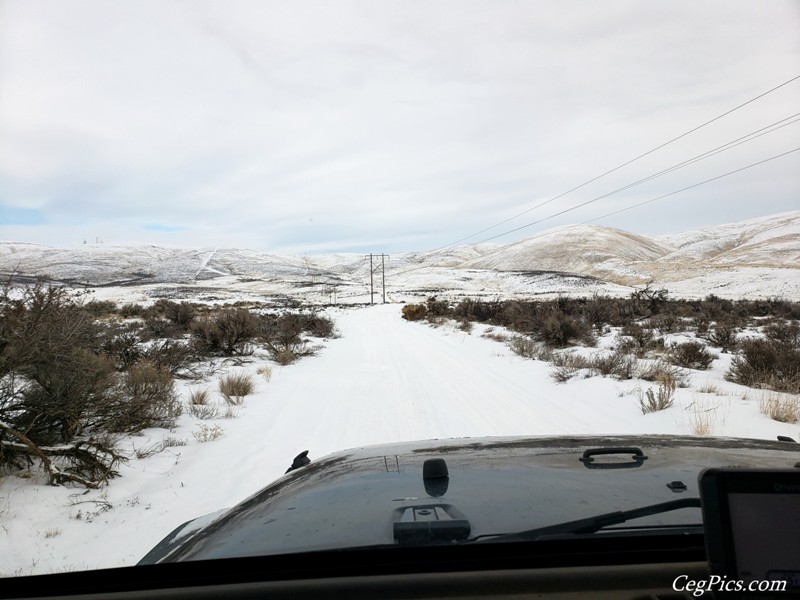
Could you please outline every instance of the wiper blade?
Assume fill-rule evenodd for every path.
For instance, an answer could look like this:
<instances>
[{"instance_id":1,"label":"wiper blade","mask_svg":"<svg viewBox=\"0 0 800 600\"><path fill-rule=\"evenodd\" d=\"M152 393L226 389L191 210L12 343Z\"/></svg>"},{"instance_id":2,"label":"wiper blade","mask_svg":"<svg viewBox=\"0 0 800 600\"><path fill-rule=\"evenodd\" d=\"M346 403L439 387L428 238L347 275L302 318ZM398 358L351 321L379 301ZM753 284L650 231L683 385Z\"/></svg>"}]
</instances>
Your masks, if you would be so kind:
<instances>
[{"instance_id":1,"label":"wiper blade","mask_svg":"<svg viewBox=\"0 0 800 600\"><path fill-rule=\"evenodd\" d=\"M478 541L486 543L516 541L534 541L545 536L568 534L584 534L596 532L606 527L623 523L638 518L679 510L684 508L701 507L700 498L685 498L623 511L618 511L581 519L509 534L494 534L477 536L470 541Z\"/></svg>"}]
</instances>

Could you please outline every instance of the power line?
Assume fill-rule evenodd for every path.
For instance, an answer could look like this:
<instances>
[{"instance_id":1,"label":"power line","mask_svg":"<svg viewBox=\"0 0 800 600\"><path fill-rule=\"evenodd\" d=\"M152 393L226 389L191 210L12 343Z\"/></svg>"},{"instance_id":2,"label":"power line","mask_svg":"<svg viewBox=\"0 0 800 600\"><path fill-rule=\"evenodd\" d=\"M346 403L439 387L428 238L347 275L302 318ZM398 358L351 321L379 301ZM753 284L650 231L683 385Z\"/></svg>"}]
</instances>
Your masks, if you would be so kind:
<instances>
[{"instance_id":1,"label":"power line","mask_svg":"<svg viewBox=\"0 0 800 600\"><path fill-rule=\"evenodd\" d=\"M800 112L790 116L722 145L674 165L668 168L596 197L570 208L543 218L536 221L476 242L481 243L495 239L561 215L621 192L632 188L682 168L701 161L773 132L800 121L796 117L800 116Z\"/></svg>"},{"instance_id":2,"label":"power line","mask_svg":"<svg viewBox=\"0 0 800 600\"><path fill-rule=\"evenodd\" d=\"M543 222L631 188L705 159L776 131L800 121L800 112L791 115L703 153L674 165L668 168L596 197L577 205L532 222L478 241L477 244L489 241ZM698 186L770 161L792 152L791 151L752 164L663 196L644 202L645 204ZM396 275L405 274L425 267L414 267L409 269L398 271ZM613 212L598 218L603 218L617 213ZM434 252L434 254L450 246L446 246Z\"/></svg>"},{"instance_id":3,"label":"power line","mask_svg":"<svg viewBox=\"0 0 800 600\"><path fill-rule=\"evenodd\" d=\"M694 184L673 192L614 211L601 216L583 222L582 224L588 223L632 209L688 190L722 178L774 160L795 152L800 151L800 146L788 151L749 165L710 179Z\"/></svg>"},{"instance_id":4,"label":"power line","mask_svg":"<svg viewBox=\"0 0 800 600\"><path fill-rule=\"evenodd\" d=\"M630 188L656 178L660 176L677 170L728 150L753 140L769 134L800 121L800 113L796 113L790 116L722 145L673 166L604 195L596 198L599 199Z\"/></svg>"},{"instance_id":5,"label":"power line","mask_svg":"<svg viewBox=\"0 0 800 600\"><path fill-rule=\"evenodd\" d=\"M621 164L558 195L536 205L524 211L470 235L462 238L444 246L434 249L433 252L437 252L455 245L498 227L543 206L561 198L635 162L709 125L738 110L799 79L799 74L770 89L744 102L705 122Z\"/></svg>"},{"instance_id":6,"label":"power line","mask_svg":"<svg viewBox=\"0 0 800 600\"><path fill-rule=\"evenodd\" d=\"M634 206L638 206L685 191L739 172L784 156L800 149L799 147L795 149L746 166L724 174L684 188ZM596 201L601 198L595 198L558 212L538 220L494 236L481 240L479 243L485 242L526 228L585 206ZM609 216L616 213L609 213Z\"/></svg>"},{"instance_id":7,"label":"power line","mask_svg":"<svg viewBox=\"0 0 800 600\"><path fill-rule=\"evenodd\" d=\"M603 215L583 222L585 224L660 200L706 184L723 178L769 162L793 153L800 151L799 147L756 162L677 190ZM544 218L527 224L514 229L480 241L480 243L535 225L549 219L582 207L596 200L596 198L576 206L569 208ZM405 274L425 268L427 266L419 266L393 273L395 276Z\"/></svg>"}]
</instances>

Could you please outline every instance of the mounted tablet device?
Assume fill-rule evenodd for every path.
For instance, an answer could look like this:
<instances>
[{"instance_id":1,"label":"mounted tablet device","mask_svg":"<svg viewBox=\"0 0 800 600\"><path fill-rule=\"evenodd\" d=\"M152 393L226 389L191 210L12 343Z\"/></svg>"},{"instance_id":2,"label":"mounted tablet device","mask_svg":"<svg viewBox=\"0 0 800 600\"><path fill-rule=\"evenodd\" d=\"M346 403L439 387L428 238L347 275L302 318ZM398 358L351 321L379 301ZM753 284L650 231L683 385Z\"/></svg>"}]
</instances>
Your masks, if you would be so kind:
<instances>
[{"instance_id":1,"label":"mounted tablet device","mask_svg":"<svg viewBox=\"0 0 800 600\"><path fill-rule=\"evenodd\" d=\"M704 470L699 477L699 483L702 505L706 547L714 597L743 597L764 598L775 592L784 598L800 597L800 469L764 470L728 468L716 469ZM783 592L779 592L780 585L775 582L786 582Z\"/></svg>"}]
</instances>

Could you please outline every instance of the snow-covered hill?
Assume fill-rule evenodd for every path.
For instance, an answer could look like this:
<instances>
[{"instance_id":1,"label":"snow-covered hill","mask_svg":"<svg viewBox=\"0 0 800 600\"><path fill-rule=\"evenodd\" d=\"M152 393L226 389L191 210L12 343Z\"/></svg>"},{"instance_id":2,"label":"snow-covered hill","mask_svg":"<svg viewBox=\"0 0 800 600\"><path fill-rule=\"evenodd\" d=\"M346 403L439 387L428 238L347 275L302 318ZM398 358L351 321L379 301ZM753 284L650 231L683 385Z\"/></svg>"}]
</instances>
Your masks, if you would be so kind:
<instances>
[{"instance_id":1,"label":"snow-covered hill","mask_svg":"<svg viewBox=\"0 0 800 600\"><path fill-rule=\"evenodd\" d=\"M515 271L548 270L583 274L609 278L624 277L632 274L629 265L658 259L672 249L646 237L611 228L591 225L574 225L556 228L527 239L503 246L483 257L466 263L471 267Z\"/></svg>"},{"instance_id":2,"label":"snow-covered hill","mask_svg":"<svg viewBox=\"0 0 800 600\"><path fill-rule=\"evenodd\" d=\"M701 262L730 265L752 265L787 267L795 267L800 265L800 211L781 214L672 235L662 236L657 240L675 249L659 260L666 262Z\"/></svg>"},{"instance_id":3,"label":"snow-covered hill","mask_svg":"<svg viewBox=\"0 0 800 600\"><path fill-rule=\"evenodd\" d=\"M780 296L800 301L800 210L678 234L650 237L611 228L592 225L561 226L510 244L470 245L390 256L385 259L385 274L374 273L373 282L382 295L384 279L389 299L408 300L429 296L510 298L559 294L628 294L633 287L648 284L667 287L674 296L704 296L711 293L730 298ZM369 301L370 263L367 254L341 254L294 256L231 248L179 249L147 245L113 246L93 243L66 250L25 243L0 242L0 276L29 280L42 277L66 283L99 288L98 294L144 301L154 297L203 297L210 300L297 298L313 303Z\"/></svg>"}]
</instances>

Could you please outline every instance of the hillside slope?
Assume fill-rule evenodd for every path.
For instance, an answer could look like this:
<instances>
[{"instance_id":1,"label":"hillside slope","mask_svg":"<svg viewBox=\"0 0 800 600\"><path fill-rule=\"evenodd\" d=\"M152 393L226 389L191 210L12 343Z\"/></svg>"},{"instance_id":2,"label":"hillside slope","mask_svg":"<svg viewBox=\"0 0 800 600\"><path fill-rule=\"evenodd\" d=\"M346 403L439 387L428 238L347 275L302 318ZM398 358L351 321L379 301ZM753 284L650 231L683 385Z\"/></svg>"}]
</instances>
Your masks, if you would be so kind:
<instances>
[{"instance_id":1,"label":"hillside slope","mask_svg":"<svg viewBox=\"0 0 800 600\"><path fill-rule=\"evenodd\" d=\"M597 277L622 285L639 285L646 282L665 285L687 295L695 295L711 289L719 291L746 283L746 295L764 295L772 285L773 293L797 297L800 290L800 210L676 234L653 237L642 236L611 228L585 225L563 226L515 243L506 245L485 256L465 263L466 267L512 271L525 270L555 270Z\"/></svg>"},{"instance_id":2,"label":"hillside slope","mask_svg":"<svg viewBox=\"0 0 800 600\"><path fill-rule=\"evenodd\" d=\"M410 300L431 295L506 298L551 294L629 294L632 287L649 284L667 287L675 296L702 296L712 293L727 297L768 297L777 295L800 300L800 211L796 211L654 238L598 225L575 225L558 227L512 243L467 245L433 251L398 254L385 259L386 277L378 270L372 271L374 285L386 284L393 300ZM123 287L141 292L131 299L138 301L153 297L190 297L205 289L207 298L222 301L249 298L292 298L314 303L370 301L370 256L356 253L312 256L295 256L232 248L179 249L146 245L118 245L91 244L65 249L22 243L0 242L0 276L26 281L45 278L64 283L98 288Z\"/></svg>"}]
</instances>

